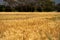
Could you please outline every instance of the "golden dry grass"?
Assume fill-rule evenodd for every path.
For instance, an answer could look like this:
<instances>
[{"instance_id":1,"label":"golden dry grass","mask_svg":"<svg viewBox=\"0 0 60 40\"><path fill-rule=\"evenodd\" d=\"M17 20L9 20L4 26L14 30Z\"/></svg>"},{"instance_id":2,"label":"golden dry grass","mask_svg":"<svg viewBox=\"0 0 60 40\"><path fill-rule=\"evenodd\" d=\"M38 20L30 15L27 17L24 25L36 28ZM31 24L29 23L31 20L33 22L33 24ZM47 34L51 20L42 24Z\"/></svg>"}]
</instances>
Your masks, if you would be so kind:
<instances>
[{"instance_id":1,"label":"golden dry grass","mask_svg":"<svg viewBox=\"0 0 60 40\"><path fill-rule=\"evenodd\" d=\"M7 14L9 13L3 13L1 14L0 12L0 40L60 40L60 14L58 13L52 13L54 14L50 13L52 14L48 13L50 14L46 13L44 14L43 12L42 14L36 13L22 13L24 14L20 13L14 13L16 14L13 13L9 14L11 13ZM12 14L12 15L11 16L11 14ZM18 16L18 14L19 14L19 15Z\"/></svg>"}]
</instances>

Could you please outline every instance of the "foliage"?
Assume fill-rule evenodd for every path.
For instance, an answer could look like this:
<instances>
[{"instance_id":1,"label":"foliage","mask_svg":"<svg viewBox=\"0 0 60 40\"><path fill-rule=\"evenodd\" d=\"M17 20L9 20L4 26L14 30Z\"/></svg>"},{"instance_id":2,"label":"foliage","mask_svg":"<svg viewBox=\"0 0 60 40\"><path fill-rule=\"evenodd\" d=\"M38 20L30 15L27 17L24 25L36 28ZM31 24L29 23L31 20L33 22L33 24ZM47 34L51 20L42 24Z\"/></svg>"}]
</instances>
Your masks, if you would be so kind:
<instances>
[{"instance_id":1,"label":"foliage","mask_svg":"<svg viewBox=\"0 0 60 40\"><path fill-rule=\"evenodd\" d=\"M4 10L7 11L5 10L10 11L14 11L23 12L21 11L26 12L38 12L36 11L42 12L46 11L47 12L51 11L55 11L55 2L54 2L50 0L39 0L35 1L37 0L30 1L32 0L27 1L27 0L24 1L20 0L3 0L5 1L10 5L7 6L2 8L5 8ZM3 11L2 9L1 10Z\"/></svg>"},{"instance_id":2,"label":"foliage","mask_svg":"<svg viewBox=\"0 0 60 40\"><path fill-rule=\"evenodd\" d=\"M60 12L60 3L56 5L56 9L59 13Z\"/></svg>"}]
</instances>

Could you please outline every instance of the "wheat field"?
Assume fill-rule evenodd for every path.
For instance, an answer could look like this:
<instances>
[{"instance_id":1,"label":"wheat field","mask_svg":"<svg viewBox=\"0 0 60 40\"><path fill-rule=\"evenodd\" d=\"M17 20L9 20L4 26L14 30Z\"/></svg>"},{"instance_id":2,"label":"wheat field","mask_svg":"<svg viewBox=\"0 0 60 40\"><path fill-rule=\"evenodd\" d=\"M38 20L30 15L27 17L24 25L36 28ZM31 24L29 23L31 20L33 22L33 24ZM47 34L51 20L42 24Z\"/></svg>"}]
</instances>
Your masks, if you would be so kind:
<instances>
[{"instance_id":1,"label":"wheat field","mask_svg":"<svg viewBox=\"0 0 60 40\"><path fill-rule=\"evenodd\" d=\"M37 12L33 13L35 12L27 13L15 13L11 12L13 13L8 12L10 13L6 13L2 12L4 13L0 13L0 40L60 40L60 14L56 12L48 13L49 12L45 13L47 12L43 13L45 12L39 13L35 13Z\"/></svg>"}]
</instances>

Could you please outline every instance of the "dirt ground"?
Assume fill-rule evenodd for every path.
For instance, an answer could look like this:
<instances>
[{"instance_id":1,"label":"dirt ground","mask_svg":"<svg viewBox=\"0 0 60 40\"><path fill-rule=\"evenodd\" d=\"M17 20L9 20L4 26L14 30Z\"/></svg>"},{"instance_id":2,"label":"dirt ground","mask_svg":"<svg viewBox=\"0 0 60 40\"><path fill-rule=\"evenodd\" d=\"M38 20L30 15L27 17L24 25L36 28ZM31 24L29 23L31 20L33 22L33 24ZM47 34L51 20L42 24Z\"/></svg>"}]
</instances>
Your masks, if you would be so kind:
<instances>
[{"instance_id":1,"label":"dirt ground","mask_svg":"<svg viewBox=\"0 0 60 40\"><path fill-rule=\"evenodd\" d=\"M0 12L0 40L60 40L60 13L54 12L49 12L51 13L47 12L38 13L40 12L36 13L38 12L33 12L29 13L31 12L27 13L23 12L24 13L20 12L22 13L16 12L8 12L6 13L2 12L1 14Z\"/></svg>"}]
</instances>

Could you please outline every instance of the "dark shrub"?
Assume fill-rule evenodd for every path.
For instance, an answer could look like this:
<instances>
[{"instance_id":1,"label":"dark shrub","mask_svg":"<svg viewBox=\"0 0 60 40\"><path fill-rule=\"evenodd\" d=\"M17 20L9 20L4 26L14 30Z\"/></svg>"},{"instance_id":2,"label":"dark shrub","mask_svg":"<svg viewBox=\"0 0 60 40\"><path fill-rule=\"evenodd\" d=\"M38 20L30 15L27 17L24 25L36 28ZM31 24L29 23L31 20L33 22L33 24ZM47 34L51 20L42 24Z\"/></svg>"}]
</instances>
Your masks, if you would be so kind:
<instances>
[{"instance_id":1,"label":"dark shrub","mask_svg":"<svg viewBox=\"0 0 60 40\"><path fill-rule=\"evenodd\" d=\"M7 6L5 8L6 13L7 12L11 12L12 11L11 7Z\"/></svg>"}]
</instances>

